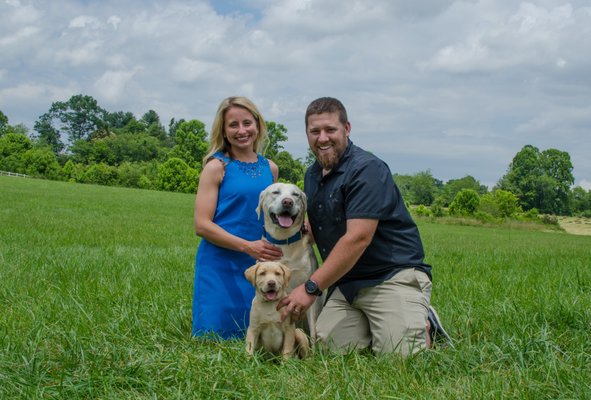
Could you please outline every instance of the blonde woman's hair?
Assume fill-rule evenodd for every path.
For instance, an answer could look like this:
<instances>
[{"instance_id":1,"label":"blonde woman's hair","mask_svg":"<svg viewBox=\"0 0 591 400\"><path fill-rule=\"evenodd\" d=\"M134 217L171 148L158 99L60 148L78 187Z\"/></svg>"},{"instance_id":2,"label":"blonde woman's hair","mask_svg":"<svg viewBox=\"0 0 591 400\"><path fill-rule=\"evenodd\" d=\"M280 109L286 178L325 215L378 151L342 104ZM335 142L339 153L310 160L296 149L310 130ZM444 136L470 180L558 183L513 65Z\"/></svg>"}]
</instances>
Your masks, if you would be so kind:
<instances>
[{"instance_id":1,"label":"blonde woman's hair","mask_svg":"<svg viewBox=\"0 0 591 400\"><path fill-rule=\"evenodd\" d=\"M258 153L263 150L267 140L267 129L265 121L262 115L254 103L245 97L237 96L232 96L223 100L220 104L213 122L210 138L209 147L207 153L203 159L202 165L206 164L213 154L219 151L227 152L232 158L231 150L231 146L224 137L225 114L232 107L240 107L245 109L252 114L257 124L258 133L253 143L253 150Z\"/></svg>"}]
</instances>

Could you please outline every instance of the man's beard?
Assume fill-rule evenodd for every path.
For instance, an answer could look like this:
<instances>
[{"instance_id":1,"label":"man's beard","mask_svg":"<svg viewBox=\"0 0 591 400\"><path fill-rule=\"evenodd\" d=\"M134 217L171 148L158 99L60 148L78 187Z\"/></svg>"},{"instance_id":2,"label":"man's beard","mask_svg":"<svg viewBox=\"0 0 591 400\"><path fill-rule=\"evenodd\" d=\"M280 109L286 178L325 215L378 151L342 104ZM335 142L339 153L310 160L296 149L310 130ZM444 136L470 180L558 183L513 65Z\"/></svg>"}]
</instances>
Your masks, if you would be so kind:
<instances>
[{"instance_id":1,"label":"man's beard","mask_svg":"<svg viewBox=\"0 0 591 400\"><path fill-rule=\"evenodd\" d=\"M316 154L316 158L319 164L323 169L324 170L329 171L333 169L338 163L340 159L341 154L339 154L335 151L332 152L328 154L326 154L320 155Z\"/></svg>"}]
</instances>

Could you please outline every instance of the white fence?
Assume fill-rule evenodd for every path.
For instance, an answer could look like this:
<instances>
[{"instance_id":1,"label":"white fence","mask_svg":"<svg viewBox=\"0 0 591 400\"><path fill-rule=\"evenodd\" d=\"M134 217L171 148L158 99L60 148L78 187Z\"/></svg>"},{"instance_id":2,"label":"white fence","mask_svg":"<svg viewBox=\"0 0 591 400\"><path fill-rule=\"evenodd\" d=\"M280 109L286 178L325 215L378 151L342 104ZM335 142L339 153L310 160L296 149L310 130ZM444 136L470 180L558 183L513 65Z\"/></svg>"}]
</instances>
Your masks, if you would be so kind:
<instances>
[{"instance_id":1,"label":"white fence","mask_svg":"<svg viewBox=\"0 0 591 400\"><path fill-rule=\"evenodd\" d=\"M24 174L11 172L5 171L0 171L0 176L9 176L24 177L28 177L28 175Z\"/></svg>"}]
</instances>

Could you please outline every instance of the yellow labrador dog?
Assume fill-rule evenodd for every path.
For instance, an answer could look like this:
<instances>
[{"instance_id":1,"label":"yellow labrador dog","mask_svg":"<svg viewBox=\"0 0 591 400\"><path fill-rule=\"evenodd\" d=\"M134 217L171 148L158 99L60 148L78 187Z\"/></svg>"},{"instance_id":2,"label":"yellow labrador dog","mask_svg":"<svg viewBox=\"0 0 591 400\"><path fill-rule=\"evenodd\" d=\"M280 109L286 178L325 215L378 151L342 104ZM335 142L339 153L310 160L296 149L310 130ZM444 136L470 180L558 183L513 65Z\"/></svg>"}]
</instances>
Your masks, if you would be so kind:
<instances>
[{"instance_id":1,"label":"yellow labrador dog","mask_svg":"<svg viewBox=\"0 0 591 400\"><path fill-rule=\"evenodd\" d=\"M246 352L251 355L261 349L272 355L290 358L295 354L301 358L307 357L309 350L308 339L303 331L295 326L295 322L289 316L281 322L281 313L276 310L277 303L286 295L286 289L289 283L291 273L288 267L278 262L260 262L248 268L244 274L248 281L252 283L255 288L255 295L250 313L250 320L246 336Z\"/></svg>"},{"instance_id":2,"label":"yellow labrador dog","mask_svg":"<svg viewBox=\"0 0 591 400\"><path fill-rule=\"evenodd\" d=\"M306 282L318 266L317 260L313 250L311 237L307 234L302 233L307 206L307 199L305 194L297 185L286 183L274 183L261 192L257 209L259 219L262 212L264 219L264 238L281 248L284 257L279 261L288 266L291 271L291 279L288 289L288 293L296 287ZM316 320L322 306L322 299L318 298L312 306L306 311L306 318L311 339L315 342L316 336Z\"/></svg>"}]
</instances>

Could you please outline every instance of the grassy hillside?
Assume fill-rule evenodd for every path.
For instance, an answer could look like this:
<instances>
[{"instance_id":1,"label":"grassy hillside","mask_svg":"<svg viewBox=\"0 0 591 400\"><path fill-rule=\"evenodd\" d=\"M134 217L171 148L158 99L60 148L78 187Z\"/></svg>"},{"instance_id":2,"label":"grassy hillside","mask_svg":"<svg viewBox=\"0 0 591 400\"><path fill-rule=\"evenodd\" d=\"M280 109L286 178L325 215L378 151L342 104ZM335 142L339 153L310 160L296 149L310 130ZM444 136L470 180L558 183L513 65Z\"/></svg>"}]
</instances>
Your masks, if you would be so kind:
<instances>
[{"instance_id":1,"label":"grassy hillside","mask_svg":"<svg viewBox=\"0 0 591 400\"><path fill-rule=\"evenodd\" d=\"M434 303L457 344L455 349L427 352L408 359L351 354L344 356L317 353L310 359L279 364L245 357L241 340L221 343L202 342L189 336L194 254L198 241L192 230L193 195L93 186L0 176L0 398L342 398L346 399L371 398L591 398L591 335L591 237L546 232L419 223L429 261L434 267Z\"/></svg>"}]
</instances>

